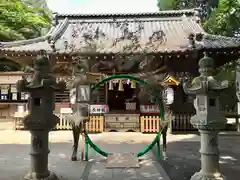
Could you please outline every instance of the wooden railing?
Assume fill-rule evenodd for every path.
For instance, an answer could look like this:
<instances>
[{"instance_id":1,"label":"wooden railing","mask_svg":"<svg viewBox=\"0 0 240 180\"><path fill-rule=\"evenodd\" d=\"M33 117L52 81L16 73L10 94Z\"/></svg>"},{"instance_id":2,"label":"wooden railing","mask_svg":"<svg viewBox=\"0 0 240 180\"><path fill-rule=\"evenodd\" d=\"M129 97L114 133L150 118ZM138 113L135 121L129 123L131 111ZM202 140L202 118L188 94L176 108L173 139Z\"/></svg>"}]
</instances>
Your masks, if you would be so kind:
<instances>
[{"instance_id":1,"label":"wooden railing","mask_svg":"<svg viewBox=\"0 0 240 180\"><path fill-rule=\"evenodd\" d=\"M175 113L174 115L175 117L173 121L172 122L172 131L175 132L182 132L197 131L197 129L196 129L191 125L190 120L190 118L195 114L185 113Z\"/></svg>"},{"instance_id":2,"label":"wooden railing","mask_svg":"<svg viewBox=\"0 0 240 180\"><path fill-rule=\"evenodd\" d=\"M91 133L103 132L104 130L104 117L102 116L90 116L90 120L87 124L86 126L86 130ZM58 123L54 129L57 130L70 130L72 129L71 125L69 121L66 117L67 116L62 115L58 115L58 116L60 119L59 123ZM15 118L14 123L14 129L16 130L20 129L24 129L23 122L22 123L23 117L22 118L18 117L20 118Z\"/></svg>"},{"instance_id":3,"label":"wooden railing","mask_svg":"<svg viewBox=\"0 0 240 180\"><path fill-rule=\"evenodd\" d=\"M56 114L59 118L60 119L58 124L56 125L55 129L58 130L68 130L72 129L71 125L69 121L66 117L65 115L61 114Z\"/></svg>"},{"instance_id":4,"label":"wooden railing","mask_svg":"<svg viewBox=\"0 0 240 180\"><path fill-rule=\"evenodd\" d=\"M176 120L172 121L172 131L175 132L180 132L185 133L195 131L197 131L197 129L192 126L190 122L190 118L195 114L185 113L175 113L175 119ZM238 115L235 113L230 113L232 114L221 112L226 115L225 116L227 119L227 124L223 131L240 131L239 119L239 115Z\"/></svg>"},{"instance_id":5,"label":"wooden railing","mask_svg":"<svg viewBox=\"0 0 240 180\"><path fill-rule=\"evenodd\" d=\"M87 132L103 132L104 130L104 116L90 116L90 121L86 123L86 128Z\"/></svg>"},{"instance_id":6,"label":"wooden railing","mask_svg":"<svg viewBox=\"0 0 240 180\"><path fill-rule=\"evenodd\" d=\"M141 116L140 119L140 131L143 133L157 133L159 129L160 125L159 123L161 122L162 125L166 125L168 126L168 130L167 133L171 133L172 131L172 127L171 122L172 120L168 118L173 118L169 116L164 118L166 119L162 122L161 121L159 116Z\"/></svg>"},{"instance_id":7,"label":"wooden railing","mask_svg":"<svg viewBox=\"0 0 240 180\"><path fill-rule=\"evenodd\" d=\"M166 119L166 124L168 121L172 123L170 124L169 125L169 129L168 131L169 133L173 131L182 132L192 131L196 131L196 130L190 123L190 119L192 115L193 114L177 113L179 114L174 114L174 116L172 120L170 121ZM155 133L158 132L159 128L159 120L160 120L158 116L141 116L140 119L140 128L141 132Z\"/></svg>"},{"instance_id":8,"label":"wooden railing","mask_svg":"<svg viewBox=\"0 0 240 180\"><path fill-rule=\"evenodd\" d=\"M90 121L86 123L86 130L89 132L103 132L104 130L104 117L102 116L90 116ZM69 121L66 117L67 116L61 115L59 115L60 121L56 126L56 130L68 130L72 129L71 125Z\"/></svg>"},{"instance_id":9,"label":"wooden railing","mask_svg":"<svg viewBox=\"0 0 240 180\"><path fill-rule=\"evenodd\" d=\"M151 133L155 133L158 132L159 128L159 122L160 118L157 116L141 116L140 119L140 128L141 132Z\"/></svg>"},{"instance_id":10,"label":"wooden railing","mask_svg":"<svg viewBox=\"0 0 240 180\"><path fill-rule=\"evenodd\" d=\"M193 127L190 122L190 119L193 114L183 113L177 113L173 116L176 117L172 121L171 126L169 126L169 130L175 132L180 132L185 133L193 131L197 131L197 129L193 128ZM158 131L159 125L159 117L157 116L141 116L139 120L140 120L140 131L142 132L151 133L155 133ZM104 116L90 116L90 120L87 124L87 131L91 133L98 132L102 132L105 130L104 123ZM225 130L231 130L236 131L236 130L240 131L240 127L238 119L240 117L236 115L234 116L226 116L228 120L228 122L227 126ZM60 119L60 121L57 125L55 129L58 130L70 130L71 126L69 122L64 115L59 115ZM21 116L17 118L15 118L14 123L15 129L23 129L22 120Z\"/></svg>"}]
</instances>

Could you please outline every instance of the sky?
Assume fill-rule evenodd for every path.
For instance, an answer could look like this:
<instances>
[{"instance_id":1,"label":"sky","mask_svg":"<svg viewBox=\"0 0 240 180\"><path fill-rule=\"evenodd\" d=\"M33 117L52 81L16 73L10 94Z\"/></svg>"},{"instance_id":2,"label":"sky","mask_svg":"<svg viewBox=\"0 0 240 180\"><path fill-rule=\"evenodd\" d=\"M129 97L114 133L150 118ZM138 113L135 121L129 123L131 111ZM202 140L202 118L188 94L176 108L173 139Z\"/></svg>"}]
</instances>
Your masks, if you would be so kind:
<instances>
[{"instance_id":1,"label":"sky","mask_svg":"<svg viewBox=\"0 0 240 180\"><path fill-rule=\"evenodd\" d=\"M46 0L47 3L49 7L53 12L64 13L95 13L127 13L146 12L154 12L158 11L157 5L157 0Z\"/></svg>"}]
</instances>

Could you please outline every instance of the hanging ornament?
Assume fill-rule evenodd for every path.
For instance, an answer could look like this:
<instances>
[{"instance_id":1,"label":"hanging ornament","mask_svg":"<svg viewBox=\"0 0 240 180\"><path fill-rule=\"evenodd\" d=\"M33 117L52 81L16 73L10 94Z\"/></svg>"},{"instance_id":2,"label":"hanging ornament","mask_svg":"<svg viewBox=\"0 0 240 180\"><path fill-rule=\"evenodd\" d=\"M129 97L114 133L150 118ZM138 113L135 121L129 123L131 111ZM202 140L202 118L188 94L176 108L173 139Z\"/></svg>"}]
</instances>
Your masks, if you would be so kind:
<instances>
[{"instance_id":1,"label":"hanging ornament","mask_svg":"<svg viewBox=\"0 0 240 180\"><path fill-rule=\"evenodd\" d=\"M111 79L109 82L109 90L113 90L113 81Z\"/></svg>"},{"instance_id":2,"label":"hanging ornament","mask_svg":"<svg viewBox=\"0 0 240 180\"><path fill-rule=\"evenodd\" d=\"M118 91L124 91L122 79L121 80L120 78L119 83Z\"/></svg>"},{"instance_id":3,"label":"hanging ornament","mask_svg":"<svg viewBox=\"0 0 240 180\"><path fill-rule=\"evenodd\" d=\"M131 88L134 89L136 88L136 81L132 80L131 83Z\"/></svg>"}]
</instances>

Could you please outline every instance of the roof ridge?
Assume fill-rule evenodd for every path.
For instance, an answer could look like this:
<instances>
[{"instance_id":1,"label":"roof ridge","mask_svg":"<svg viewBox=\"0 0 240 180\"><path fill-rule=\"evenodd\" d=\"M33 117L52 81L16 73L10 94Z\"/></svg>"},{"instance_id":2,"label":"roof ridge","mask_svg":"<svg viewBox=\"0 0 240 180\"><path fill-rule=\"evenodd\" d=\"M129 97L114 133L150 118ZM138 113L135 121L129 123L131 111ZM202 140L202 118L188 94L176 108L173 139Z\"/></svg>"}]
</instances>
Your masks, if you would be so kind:
<instances>
[{"instance_id":1,"label":"roof ridge","mask_svg":"<svg viewBox=\"0 0 240 180\"><path fill-rule=\"evenodd\" d=\"M63 22L62 20L62 22L57 25L59 25L58 28L54 28L56 29L52 32L51 36L51 40L56 41L59 39L66 30L69 24L68 18L65 18Z\"/></svg>"},{"instance_id":2,"label":"roof ridge","mask_svg":"<svg viewBox=\"0 0 240 180\"><path fill-rule=\"evenodd\" d=\"M68 20L66 17L65 20L60 23L56 26L51 28L48 33L42 36L30 39L23 40L19 40L7 42L0 42L0 47L6 48L9 47L13 47L22 45L26 45L36 43L43 42L47 40L51 39L55 41L59 39L60 36L61 38L61 34L65 31L68 24Z\"/></svg>"},{"instance_id":3,"label":"roof ridge","mask_svg":"<svg viewBox=\"0 0 240 180\"><path fill-rule=\"evenodd\" d=\"M7 42L0 42L0 47L10 47L22 45L30 44L38 42L41 42L46 40L50 37L52 36L48 33L46 35L30 39L23 40L19 40ZM51 33L54 28L51 28L50 31Z\"/></svg>"},{"instance_id":4,"label":"roof ridge","mask_svg":"<svg viewBox=\"0 0 240 180\"><path fill-rule=\"evenodd\" d=\"M101 13L103 14L99 13L93 14L95 13L91 13L83 14L85 13L73 14L64 14L55 13L56 17L59 18L63 18L67 17L71 18L88 17L96 17L100 18L107 17L120 17L143 16L154 16L152 15L168 16L173 15L171 16L178 15L182 15L184 14L190 16L195 16L196 12L196 9L185 9L183 10L170 10L154 12L150 12L136 13Z\"/></svg>"},{"instance_id":5,"label":"roof ridge","mask_svg":"<svg viewBox=\"0 0 240 180\"><path fill-rule=\"evenodd\" d=\"M203 35L208 38L216 38L224 40L233 40L239 42L239 46L240 44L240 38L227 36L217 35L206 33Z\"/></svg>"}]
</instances>

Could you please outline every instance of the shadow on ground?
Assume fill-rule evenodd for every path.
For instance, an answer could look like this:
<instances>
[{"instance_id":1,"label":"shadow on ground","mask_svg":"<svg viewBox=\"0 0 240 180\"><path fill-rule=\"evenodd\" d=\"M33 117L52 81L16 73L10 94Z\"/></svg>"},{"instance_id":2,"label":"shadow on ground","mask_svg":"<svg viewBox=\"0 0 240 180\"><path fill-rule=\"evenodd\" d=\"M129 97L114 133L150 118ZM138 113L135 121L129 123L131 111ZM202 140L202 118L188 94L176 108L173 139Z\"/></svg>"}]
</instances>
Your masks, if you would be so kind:
<instances>
[{"instance_id":1,"label":"shadow on ground","mask_svg":"<svg viewBox=\"0 0 240 180\"><path fill-rule=\"evenodd\" d=\"M161 160L160 163L172 180L189 180L190 178L195 172L200 170L200 156L199 152L200 144L197 138L182 139L181 141L174 135L173 142L168 142L168 160L166 161ZM30 169L30 148L29 144L12 144L9 138L9 144L0 144L0 180L18 180L24 176ZM78 161L74 162L70 161L70 158L72 150L71 133L68 137L64 138L65 142L54 143L50 143L50 148L51 152L49 155L49 169L55 171L61 180L79 180L85 169L86 163ZM227 176L228 180L236 180L240 171L240 155L239 151L240 147L240 140L239 136L220 136L219 140L221 156L220 161L221 162L220 167L225 176ZM133 152L135 153L143 149L148 143L134 143L129 136L128 140L120 143L114 143L109 140L117 138L112 134L110 139L108 133L108 141L106 138L107 136L99 135L100 138L93 138L93 142L100 146L104 150L111 152ZM89 157L93 159L101 158L94 153L90 147L90 153ZM8 136L11 138L17 138L17 136ZM153 149L155 155L157 150ZM60 134L56 134L55 138ZM23 134L24 138L27 135Z\"/></svg>"},{"instance_id":2,"label":"shadow on ground","mask_svg":"<svg viewBox=\"0 0 240 180\"><path fill-rule=\"evenodd\" d=\"M0 180L18 180L24 177L30 169L30 154L29 156L30 148L30 144L0 144ZM79 180L85 168L86 163L78 161L73 163L70 158L72 147L72 143L66 143L50 143L50 149L51 151L49 155L49 169L57 174L60 180Z\"/></svg>"},{"instance_id":3,"label":"shadow on ground","mask_svg":"<svg viewBox=\"0 0 240 180\"><path fill-rule=\"evenodd\" d=\"M167 153L168 159L165 161L160 159L160 163L170 178L172 180L189 180L194 173L200 170L201 166L200 161L200 155L199 151L200 147L200 142L192 139L186 140L173 142L169 142L167 146ZM220 161L220 169L223 174L230 180L236 180L239 175L240 169L240 139L238 136L228 136L224 137L222 135L219 139ZM156 148L154 148L153 152L156 156Z\"/></svg>"},{"instance_id":4,"label":"shadow on ground","mask_svg":"<svg viewBox=\"0 0 240 180\"><path fill-rule=\"evenodd\" d=\"M105 168L106 158L102 163L98 160L103 160L103 157L95 153L92 148L89 148L89 153L90 163L83 162L79 161L73 162L70 159L71 154L72 150L72 142L64 142L60 143L50 143L49 147L51 151L49 155L49 169L57 174L60 180L77 180L81 179L86 180L90 178L99 179L110 180L114 178L118 178L127 179L131 177L133 179L142 179L157 180L161 173L156 165L155 167L156 162L151 160L153 156L151 152L144 157L140 163L143 168L139 169L128 169L106 170ZM0 180L18 180L24 177L30 169L30 144L0 144ZM125 142L121 143L107 143L106 141L96 140L94 142L105 151L113 153L120 152L131 152L135 153L145 148L149 144L130 144Z\"/></svg>"}]
</instances>

